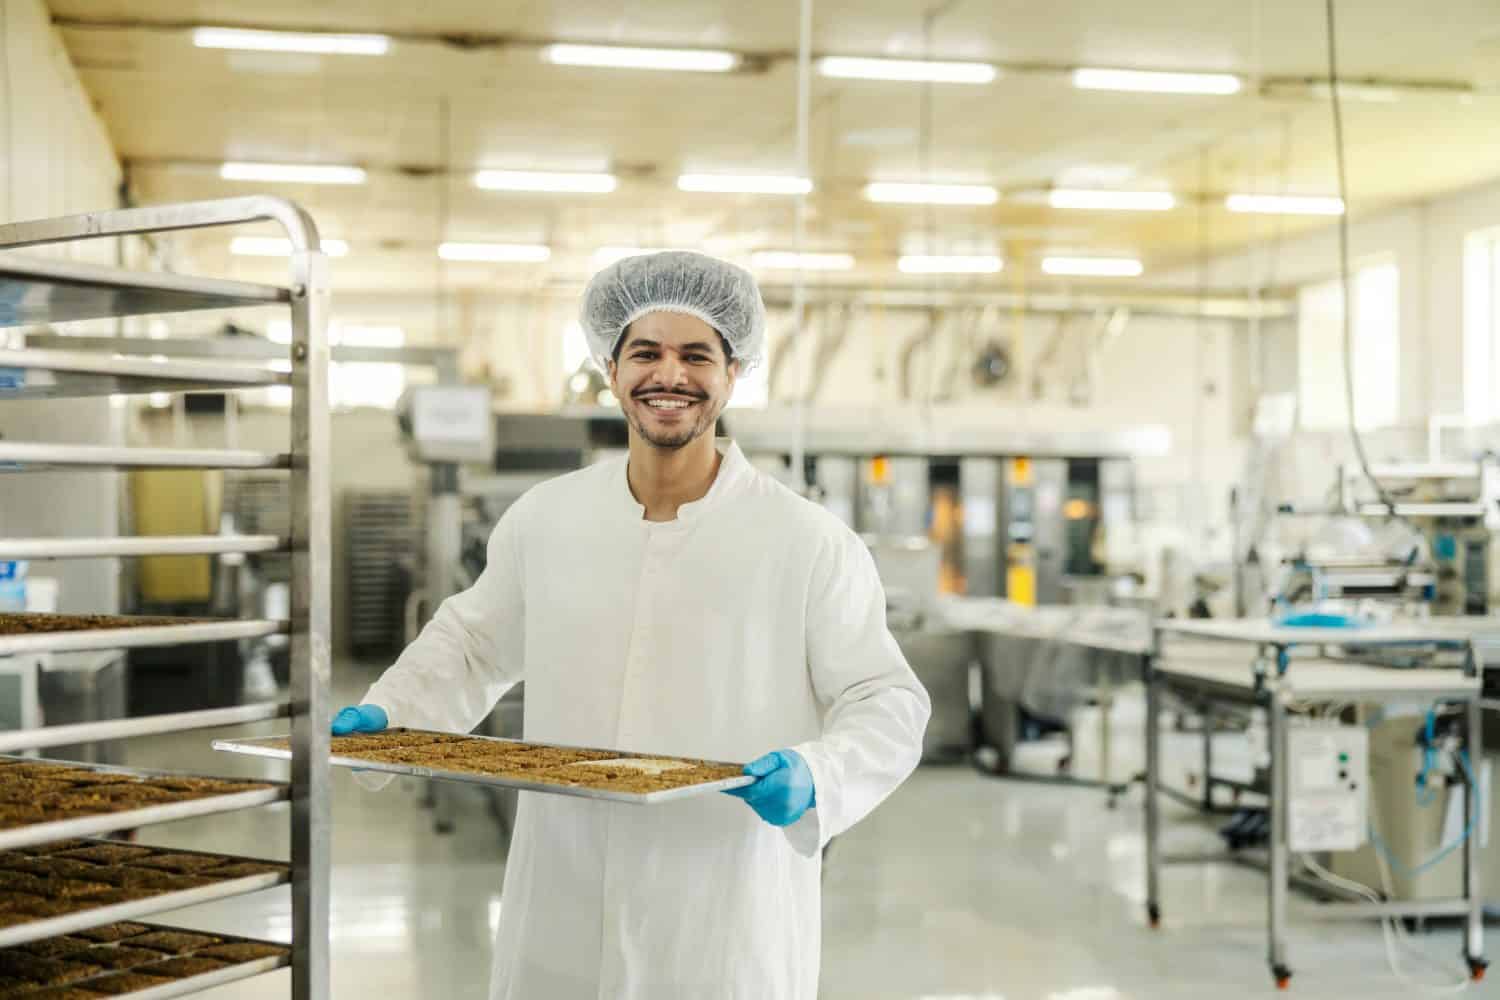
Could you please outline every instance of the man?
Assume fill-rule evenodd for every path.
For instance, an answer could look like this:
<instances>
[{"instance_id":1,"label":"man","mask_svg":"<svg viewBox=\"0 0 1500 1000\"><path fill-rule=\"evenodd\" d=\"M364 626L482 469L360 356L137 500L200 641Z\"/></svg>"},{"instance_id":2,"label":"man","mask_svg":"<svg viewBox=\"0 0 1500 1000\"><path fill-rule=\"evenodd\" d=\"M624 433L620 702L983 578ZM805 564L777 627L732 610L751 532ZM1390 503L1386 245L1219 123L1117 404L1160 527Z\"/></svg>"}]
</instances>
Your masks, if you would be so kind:
<instances>
[{"instance_id":1,"label":"man","mask_svg":"<svg viewBox=\"0 0 1500 1000\"><path fill-rule=\"evenodd\" d=\"M753 468L734 444L717 448L712 432L742 369L761 359L765 321L760 293L747 271L698 253L669 252L624 259L597 274L583 296L582 323L629 424L629 454L539 485L514 503L492 533L485 572L471 589L444 602L428 626L358 705L338 713L335 734L396 725L464 732L480 722L509 686L525 678L527 740L741 761L758 782L732 793L651 807L523 792L504 882L491 990L493 1000L570 1000L574 998L815 1000L820 948L820 849L882 801L915 767L931 705L885 625L884 595L870 556L857 537L833 517Z\"/></svg>"}]
</instances>

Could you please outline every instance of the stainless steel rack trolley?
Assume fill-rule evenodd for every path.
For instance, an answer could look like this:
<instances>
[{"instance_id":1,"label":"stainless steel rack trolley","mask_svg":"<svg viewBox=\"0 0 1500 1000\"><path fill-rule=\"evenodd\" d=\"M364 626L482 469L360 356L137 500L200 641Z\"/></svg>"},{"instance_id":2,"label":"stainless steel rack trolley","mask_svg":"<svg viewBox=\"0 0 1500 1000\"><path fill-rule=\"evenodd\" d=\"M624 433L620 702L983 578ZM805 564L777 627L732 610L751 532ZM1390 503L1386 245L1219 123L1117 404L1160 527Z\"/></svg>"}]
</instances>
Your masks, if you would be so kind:
<instances>
[{"instance_id":1,"label":"stainless steel rack trolley","mask_svg":"<svg viewBox=\"0 0 1500 1000\"><path fill-rule=\"evenodd\" d=\"M100 351L0 350L0 366L9 371L0 399L290 386L290 447L286 454L0 442L0 469L11 475L48 467L285 469L292 509L289 537L182 536L127 538L0 538L0 558L63 559L286 550L292 554L291 614L288 621L235 621L0 636L0 653L174 644L287 632L291 639L290 691L285 701L0 734L0 753L281 718L291 719L294 749L290 784L259 795L228 795L197 800L192 814L248 808L288 799L291 805L292 996L298 1000L323 1000L329 996L329 894L328 687L330 670L329 451L327 368L328 271L315 224L300 207L281 198L257 197L135 208L0 226L0 249L269 221L279 224L290 243L290 276L284 287L5 255L0 261L0 327L250 306L280 307L290 313L289 371L270 371L264 363L129 358ZM187 814L169 809L91 817L88 834L128 828ZM5 835L11 847L57 837L57 830L38 826L35 838L13 829ZM267 880L249 879L240 891L263 888Z\"/></svg>"},{"instance_id":2,"label":"stainless steel rack trolley","mask_svg":"<svg viewBox=\"0 0 1500 1000\"><path fill-rule=\"evenodd\" d=\"M1265 792L1268 805L1268 962L1277 987L1288 988L1292 974L1287 958L1288 892L1292 883L1305 884L1291 873L1288 730L1294 702L1327 702L1372 704L1439 702L1462 707L1460 733L1470 760L1479 760L1483 749L1480 716L1482 637L1497 635L1476 625L1472 619L1436 619L1426 622L1354 629L1288 627L1257 620L1157 622L1147 669L1145 812L1147 917L1153 929L1161 923L1160 875L1163 863L1254 862L1244 853L1163 857L1159 800L1163 792L1160 723L1163 699L1170 693L1211 713L1214 707L1263 708L1268 718L1269 786L1263 789L1210 776L1211 750L1205 737L1203 804L1211 807L1214 787ZM1482 979L1488 964L1483 956L1483 920L1478 837L1468 836L1464 843L1461 895L1449 900L1361 902L1328 886L1318 886L1326 901L1314 913L1319 920L1386 918L1456 917L1464 920L1464 956L1473 980ZM1360 661L1360 653L1440 646L1462 650L1462 665L1400 668ZM1164 638L1193 640L1197 651L1183 656L1165 655ZM1467 826L1475 816L1475 789L1464 786L1464 821ZM1238 644L1249 648L1245 656L1225 655L1207 647L1211 644Z\"/></svg>"}]
</instances>

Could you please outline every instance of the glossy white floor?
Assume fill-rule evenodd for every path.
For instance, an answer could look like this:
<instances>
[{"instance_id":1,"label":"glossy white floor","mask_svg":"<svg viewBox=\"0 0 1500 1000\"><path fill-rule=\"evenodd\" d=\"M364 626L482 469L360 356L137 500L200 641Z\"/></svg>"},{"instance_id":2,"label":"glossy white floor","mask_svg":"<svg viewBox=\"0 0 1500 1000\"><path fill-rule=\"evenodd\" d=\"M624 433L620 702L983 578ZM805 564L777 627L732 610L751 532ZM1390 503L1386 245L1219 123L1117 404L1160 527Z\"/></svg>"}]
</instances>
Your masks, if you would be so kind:
<instances>
[{"instance_id":1,"label":"glossy white floor","mask_svg":"<svg viewBox=\"0 0 1500 1000\"><path fill-rule=\"evenodd\" d=\"M963 768L924 768L866 822L834 844L825 881L823 989L826 1000L901 998L937 1000L1194 1000L1275 995L1265 965L1263 878L1251 871L1221 867L1172 868L1165 879L1164 928L1155 933L1144 928L1141 796L1138 789L1113 812L1095 790L995 780ZM454 833L437 835L417 782L401 780L380 795L364 792L344 773L335 774L333 853L333 972L335 997L484 999L492 929L497 919L504 850L500 829L479 794L461 789ZM1373 1000L1420 995L1390 975L1378 924L1305 924L1292 928L1293 995L1320 998L1356 996ZM286 813L275 808L142 830L142 842L268 857L286 856ZM284 889L171 914L166 921L282 940L289 936ZM201 736L130 743L129 763L224 774L275 774L278 766L213 754ZM1413 972L1451 981L1459 976L1458 934L1447 928L1421 936L1420 945L1443 964L1439 971L1409 962ZM1116 707L1119 772L1133 770L1141 741L1139 699ZM285 972L205 993L220 1000L261 1000L288 996ZM1212 827L1173 806L1167 812L1172 846L1213 845ZM372 675L367 668L340 664L337 685L341 701L357 696ZM1182 771L1192 764L1197 738L1171 738L1167 756ZM1081 725L1080 767L1093 767L1092 724Z\"/></svg>"}]
</instances>

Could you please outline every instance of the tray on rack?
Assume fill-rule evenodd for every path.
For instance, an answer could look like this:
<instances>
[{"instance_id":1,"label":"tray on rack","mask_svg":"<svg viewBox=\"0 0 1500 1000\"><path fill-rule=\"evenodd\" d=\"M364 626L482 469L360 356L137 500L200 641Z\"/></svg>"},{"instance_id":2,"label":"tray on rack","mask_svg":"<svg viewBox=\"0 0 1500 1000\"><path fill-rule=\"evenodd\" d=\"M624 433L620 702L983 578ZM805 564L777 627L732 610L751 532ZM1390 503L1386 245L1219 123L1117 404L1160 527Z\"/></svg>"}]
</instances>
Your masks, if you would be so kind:
<instances>
[{"instance_id":1,"label":"tray on rack","mask_svg":"<svg viewBox=\"0 0 1500 1000\"><path fill-rule=\"evenodd\" d=\"M104 615L78 615L0 612L0 656L20 653L119 648L233 640L258 637L286 631L286 623L266 620L212 619Z\"/></svg>"},{"instance_id":2,"label":"tray on rack","mask_svg":"<svg viewBox=\"0 0 1500 1000\"><path fill-rule=\"evenodd\" d=\"M0 327L49 324L81 320L268 305L291 301L288 289L238 281L181 275L175 273L135 271L72 261L7 254L0 258Z\"/></svg>"},{"instance_id":3,"label":"tray on rack","mask_svg":"<svg viewBox=\"0 0 1500 1000\"><path fill-rule=\"evenodd\" d=\"M164 1000L215 987L288 966L292 951L285 945L234 936L122 921L71 935L51 938L0 950L0 1000L58 1000L75 996L78 1000L124 995L139 1000Z\"/></svg>"},{"instance_id":4,"label":"tray on rack","mask_svg":"<svg viewBox=\"0 0 1500 1000\"><path fill-rule=\"evenodd\" d=\"M653 804L743 787L755 780L743 774L741 764L493 738L397 728L383 732L331 738L330 764L343 767L638 804ZM287 737L267 738L213 741L216 750L280 759L291 759Z\"/></svg>"},{"instance_id":5,"label":"tray on rack","mask_svg":"<svg viewBox=\"0 0 1500 1000\"><path fill-rule=\"evenodd\" d=\"M265 367L242 364L233 365L204 361L176 361L143 357L115 357L108 354L79 351L20 350L0 352L0 399L69 398L115 394L216 390L287 385L290 376Z\"/></svg>"},{"instance_id":6,"label":"tray on rack","mask_svg":"<svg viewBox=\"0 0 1500 1000\"><path fill-rule=\"evenodd\" d=\"M150 847L109 840L69 839L0 852L0 949L81 931L98 926L268 888L290 881L290 868L285 864L228 855Z\"/></svg>"},{"instance_id":7,"label":"tray on rack","mask_svg":"<svg viewBox=\"0 0 1500 1000\"><path fill-rule=\"evenodd\" d=\"M192 817L261 806L287 798L286 786L270 782L219 779L87 764L45 762L17 756L0 756L0 851Z\"/></svg>"}]
</instances>

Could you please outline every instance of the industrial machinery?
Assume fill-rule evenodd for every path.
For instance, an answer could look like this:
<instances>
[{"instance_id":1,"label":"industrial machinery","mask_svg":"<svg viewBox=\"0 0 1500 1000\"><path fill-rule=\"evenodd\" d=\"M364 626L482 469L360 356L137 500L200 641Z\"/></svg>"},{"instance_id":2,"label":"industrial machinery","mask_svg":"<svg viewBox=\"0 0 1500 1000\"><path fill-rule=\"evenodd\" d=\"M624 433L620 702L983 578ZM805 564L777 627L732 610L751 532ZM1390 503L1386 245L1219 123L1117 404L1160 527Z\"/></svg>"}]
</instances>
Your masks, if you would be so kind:
<instances>
[{"instance_id":1,"label":"industrial machinery","mask_svg":"<svg viewBox=\"0 0 1500 1000\"><path fill-rule=\"evenodd\" d=\"M1427 559L1433 571L1432 613L1443 615L1488 615L1493 584L1491 535L1500 529L1500 458L1488 454L1475 461L1406 463L1375 465L1369 471L1391 502L1391 508L1374 494L1368 480L1357 467L1340 469L1340 509L1365 516L1396 516L1427 539Z\"/></svg>"}]
</instances>

